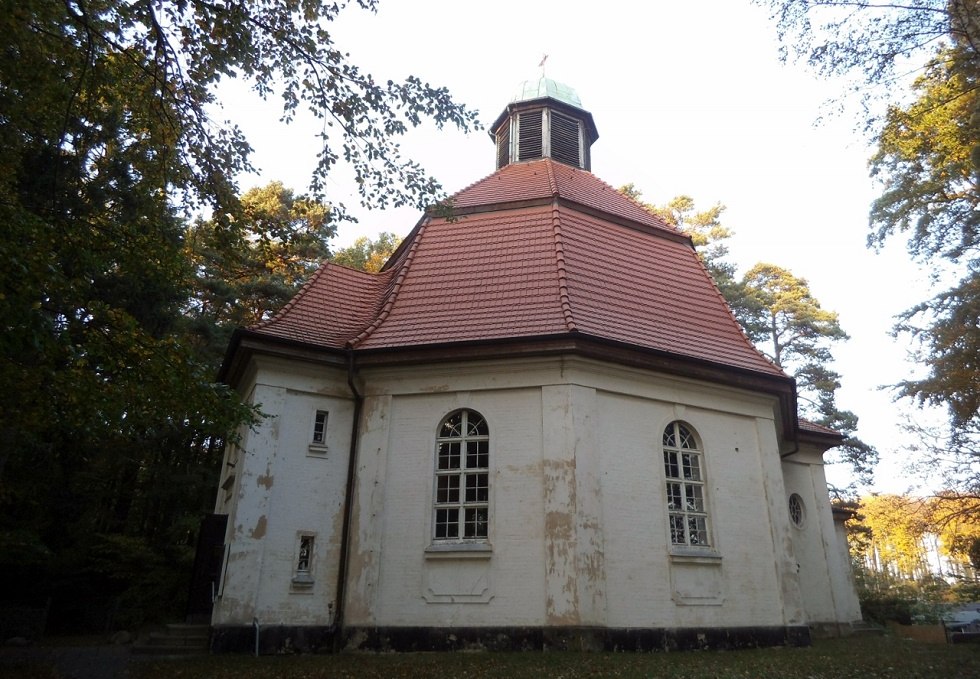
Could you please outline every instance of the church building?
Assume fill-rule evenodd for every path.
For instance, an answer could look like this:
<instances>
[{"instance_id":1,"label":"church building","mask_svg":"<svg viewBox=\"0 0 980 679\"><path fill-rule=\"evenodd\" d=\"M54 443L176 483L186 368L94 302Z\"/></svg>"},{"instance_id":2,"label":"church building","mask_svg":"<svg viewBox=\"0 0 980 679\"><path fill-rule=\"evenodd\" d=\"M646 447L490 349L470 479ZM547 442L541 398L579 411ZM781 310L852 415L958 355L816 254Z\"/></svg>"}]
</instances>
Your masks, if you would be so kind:
<instances>
[{"instance_id":1,"label":"church building","mask_svg":"<svg viewBox=\"0 0 980 679\"><path fill-rule=\"evenodd\" d=\"M258 326L236 332L219 376L267 416L225 452L215 510L220 525L211 617L213 651L351 648L406 650L574 648L608 650L712 648L809 643L812 634L844 634L860 616L840 517L835 518L827 493L822 454L842 440L837 433L798 419L795 382L750 344L686 236L592 174L590 149L599 132L574 90L545 77L527 82L492 125L497 170L454 195L449 206L425 214L380 272L373 275L326 262L283 310Z\"/></svg>"}]
</instances>

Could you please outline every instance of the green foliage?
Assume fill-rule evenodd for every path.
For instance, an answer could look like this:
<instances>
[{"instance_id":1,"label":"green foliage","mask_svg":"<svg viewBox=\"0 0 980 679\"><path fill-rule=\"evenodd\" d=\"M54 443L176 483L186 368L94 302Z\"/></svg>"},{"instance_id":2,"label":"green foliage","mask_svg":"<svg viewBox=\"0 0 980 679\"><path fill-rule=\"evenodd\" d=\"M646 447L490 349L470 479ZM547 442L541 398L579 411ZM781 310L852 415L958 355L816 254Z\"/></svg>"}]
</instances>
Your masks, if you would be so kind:
<instances>
[{"instance_id":1,"label":"green foliage","mask_svg":"<svg viewBox=\"0 0 980 679\"><path fill-rule=\"evenodd\" d=\"M897 594L883 595L873 591L860 591L859 599L863 619L883 625L892 621L907 625L913 624L914 613L916 606L916 600L907 596L902 596Z\"/></svg>"},{"instance_id":2,"label":"green foliage","mask_svg":"<svg viewBox=\"0 0 980 679\"><path fill-rule=\"evenodd\" d=\"M360 237L350 246L337 251L331 259L335 263L352 268L375 273L380 270L401 243L401 238L390 232L382 232L373 240L365 236Z\"/></svg>"},{"instance_id":3,"label":"green foliage","mask_svg":"<svg viewBox=\"0 0 980 679\"><path fill-rule=\"evenodd\" d=\"M201 343L201 352L216 368L234 329L253 325L267 319L287 302L330 253L328 242L337 233L327 206L306 196L297 196L278 181L249 190L240 198L241 212L234 220L198 220L188 228L185 241L187 256L193 264L195 273L190 301L185 313Z\"/></svg>"},{"instance_id":4,"label":"green foliage","mask_svg":"<svg viewBox=\"0 0 980 679\"><path fill-rule=\"evenodd\" d=\"M758 302L760 320L749 327L765 328L752 338L777 365L787 368L827 362L831 357L827 342L848 339L838 322L837 313L822 309L818 300L812 296L807 281L794 275L786 269L770 264L758 263L745 274L744 279L752 294ZM816 374L810 381L815 387L822 377Z\"/></svg>"},{"instance_id":5,"label":"green foliage","mask_svg":"<svg viewBox=\"0 0 980 679\"><path fill-rule=\"evenodd\" d=\"M896 393L919 403L947 407L954 439L962 429L975 431L980 414L980 332L977 321L980 311L980 103L977 86L980 81L980 4L973 0L929 0L917 3L854 3L843 0L758 0L773 10L785 55L794 54L823 74L851 76L854 89L865 102L889 102L883 117L866 112L866 130L874 131L877 148L871 160L871 174L881 182L881 193L871 208L869 244L877 247L896 237L904 238L911 255L925 264L941 287L947 287L903 314L895 328L896 334L908 334L919 342L916 361L926 369L926 375L899 381ZM919 72L908 90L901 87L905 70Z\"/></svg>"},{"instance_id":6,"label":"green foliage","mask_svg":"<svg viewBox=\"0 0 980 679\"><path fill-rule=\"evenodd\" d=\"M975 359L980 351L980 334L976 321L980 305L980 194L977 183L977 151L980 147L980 100L975 92L980 60L976 53L959 45L940 49L913 86L917 99L906 107L890 106L872 163L872 173L882 181L883 191L870 213L874 231L869 240L877 246L896 233L907 234L910 254L931 263L938 274L946 267L948 276L959 276L959 282L905 313L895 330L920 339L919 361L929 369L926 378L902 381L899 393L925 403L948 406L954 428L962 426L980 413L980 374Z\"/></svg>"},{"instance_id":7,"label":"green foliage","mask_svg":"<svg viewBox=\"0 0 980 679\"><path fill-rule=\"evenodd\" d=\"M807 281L776 265L759 263L746 272L742 280L743 287L754 301L754 305L742 305L749 310L743 324L747 333L761 351L796 379L801 411L804 416L816 423L833 429L845 436L844 442L834 450L838 458L850 464L862 481L870 482L878 456L876 449L855 436L859 420L853 412L839 409L836 400L841 376L830 367L833 361L832 344L849 338L839 325L837 313L824 309L810 291Z\"/></svg>"},{"instance_id":8,"label":"green foliage","mask_svg":"<svg viewBox=\"0 0 980 679\"><path fill-rule=\"evenodd\" d=\"M756 4L767 7L776 26L783 60L794 59L805 63L823 77L847 78L847 93L862 103L866 130L873 129L879 121L870 104L896 96L896 84L915 61L948 35L972 43L976 24L976 0L924 0L914 3L856 3L851 0L753 0Z\"/></svg>"},{"instance_id":9,"label":"green foliage","mask_svg":"<svg viewBox=\"0 0 980 679\"><path fill-rule=\"evenodd\" d=\"M977 572L969 561L969 554L980 534L980 516L977 512L977 500L946 493L927 498L883 494L862 498L857 519L848 523L849 542L858 592L866 617L882 622L893 620L907 624L913 622L937 622L943 612L950 604L961 601L975 601L978 590ZM935 554L945 557L941 572L935 572Z\"/></svg>"},{"instance_id":10,"label":"green foliage","mask_svg":"<svg viewBox=\"0 0 980 679\"><path fill-rule=\"evenodd\" d=\"M452 100L447 91L414 78L379 85L335 47L328 29L344 4L284 0L223 4L184 1L54 3L29 0L7 5L0 14L0 121L0 319L0 541L25 559L0 558L1 599L45 600L50 593L92 590L129 600L133 608L168 615L179 587L164 581L179 574L199 516L209 511L223 442L228 433L258 416L230 390L214 382L215 368L230 326L267 317L300 285L314 265L329 254L326 244L343 212L274 184L237 196L236 175L249 168L249 145L237 128L209 118L216 85L225 78L245 77L262 96L281 95L287 122L302 105L324 121L314 192L343 161L355 173L364 203L376 206L429 203L439 185L399 151L397 137L426 119L474 130L476 114ZM121 558L131 575L123 578L104 572L109 552ZM188 215L205 209L214 218L188 226ZM374 0L356 3L371 11Z\"/></svg>"}]
</instances>

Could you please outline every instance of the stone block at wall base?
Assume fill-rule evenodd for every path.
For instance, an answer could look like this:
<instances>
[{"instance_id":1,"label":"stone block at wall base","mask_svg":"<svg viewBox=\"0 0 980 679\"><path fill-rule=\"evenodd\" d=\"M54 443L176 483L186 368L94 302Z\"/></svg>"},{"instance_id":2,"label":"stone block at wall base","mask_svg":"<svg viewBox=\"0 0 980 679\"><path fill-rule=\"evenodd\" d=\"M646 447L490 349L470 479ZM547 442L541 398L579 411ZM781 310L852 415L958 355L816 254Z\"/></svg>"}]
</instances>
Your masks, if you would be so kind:
<instances>
[{"instance_id":1,"label":"stone block at wall base","mask_svg":"<svg viewBox=\"0 0 980 679\"><path fill-rule=\"evenodd\" d=\"M370 628L349 628L344 631L340 647L349 650L398 651L448 651L471 650L506 651L601 651L612 652L639 651L724 650L779 646L808 646L812 640L807 626L774 627L725 627L693 629L663 628L638 628L620 629L581 627L558 628L513 627L458 628L398 627Z\"/></svg>"},{"instance_id":2,"label":"stone block at wall base","mask_svg":"<svg viewBox=\"0 0 980 679\"><path fill-rule=\"evenodd\" d=\"M336 634L335 628L331 626L308 626L271 625L258 627L258 655L265 655L299 653L323 653L333 651ZM212 654L237 653L256 653L256 630L254 626L216 626L212 628L210 650Z\"/></svg>"},{"instance_id":3,"label":"stone block at wall base","mask_svg":"<svg viewBox=\"0 0 980 679\"><path fill-rule=\"evenodd\" d=\"M807 626L725 627L689 629L667 628L638 628L618 629L583 627L486 627L452 628L411 627L347 628L339 636L332 626L277 626L259 627L258 650L259 655L295 653L324 653L338 649L386 652L453 651L485 650L490 651L561 651L634 652L704 650L727 650L779 646L808 646L811 642L810 630ZM217 626L212 629L211 653L255 653L256 629L251 626Z\"/></svg>"}]
</instances>

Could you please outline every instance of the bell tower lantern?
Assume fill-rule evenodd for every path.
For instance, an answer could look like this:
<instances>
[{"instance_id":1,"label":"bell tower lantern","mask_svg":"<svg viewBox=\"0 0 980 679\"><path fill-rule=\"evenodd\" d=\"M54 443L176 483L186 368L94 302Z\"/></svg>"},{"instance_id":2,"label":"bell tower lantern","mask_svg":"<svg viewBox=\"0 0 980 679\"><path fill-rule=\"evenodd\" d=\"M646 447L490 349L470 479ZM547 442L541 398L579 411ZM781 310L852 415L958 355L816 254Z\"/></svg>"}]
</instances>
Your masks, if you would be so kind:
<instances>
[{"instance_id":1,"label":"bell tower lantern","mask_svg":"<svg viewBox=\"0 0 980 679\"><path fill-rule=\"evenodd\" d=\"M571 87L543 76L537 80L524 81L516 95L492 125L489 133L496 143L496 169L515 162L548 158L568 165L591 171L590 147L599 137L591 114L583 108L578 95Z\"/></svg>"}]
</instances>

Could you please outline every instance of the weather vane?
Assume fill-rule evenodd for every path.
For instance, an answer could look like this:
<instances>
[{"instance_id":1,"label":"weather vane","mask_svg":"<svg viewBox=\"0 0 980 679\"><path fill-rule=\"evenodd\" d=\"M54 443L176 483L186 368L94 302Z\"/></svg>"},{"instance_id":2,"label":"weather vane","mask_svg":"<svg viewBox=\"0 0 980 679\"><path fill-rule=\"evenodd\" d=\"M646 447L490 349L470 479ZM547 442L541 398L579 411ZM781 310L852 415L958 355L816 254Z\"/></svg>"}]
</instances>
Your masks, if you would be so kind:
<instances>
[{"instance_id":1,"label":"weather vane","mask_svg":"<svg viewBox=\"0 0 980 679\"><path fill-rule=\"evenodd\" d=\"M543 78L545 75L545 64L547 60L549 55L548 54L544 54L539 64L539 66L541 69L541 74Z\"/></svg>"}]
</instances>

